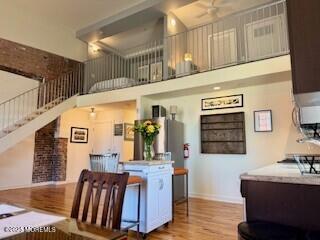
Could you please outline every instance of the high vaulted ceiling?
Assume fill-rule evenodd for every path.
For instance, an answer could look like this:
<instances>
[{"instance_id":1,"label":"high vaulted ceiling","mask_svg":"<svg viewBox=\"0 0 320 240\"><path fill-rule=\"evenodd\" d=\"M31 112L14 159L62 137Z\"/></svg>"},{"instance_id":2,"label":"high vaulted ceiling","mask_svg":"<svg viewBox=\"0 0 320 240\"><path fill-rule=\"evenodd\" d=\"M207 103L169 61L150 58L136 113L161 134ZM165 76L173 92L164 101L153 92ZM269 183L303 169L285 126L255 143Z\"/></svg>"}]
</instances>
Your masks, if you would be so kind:
<instances>
[{"instance_id":1,"label":"high vaulted ceiling","mask_svg":"<svg viewBox=\"0 0 320 240\"><path fill-rule=\"evenodd\" d=\"M268 3L274 0L213 0L215 1L209 0L199 0L192 3L179 8L172 11L180 20L180 21L184 23L187 28L190 28L208 23L213 21L217 20L208 14L205 14L207 10L210 6L213 1L213 6L218 8L217 14L219 18L254 7ZM208 8L203 7L208 5ZM202 17L198 16L202 15Z\"/></svg>"},{"instance_id":2,"label":"high vaulted ceiling","mask_svg":"<svg viewBox=\"0 0 320 240\"><path fill-rule=\"evenodd\" d=\"M127 9L146 0L1 0L1 8L10 7L23 9L31 18L33 14L42 16L52 22L63 25L74 31L78 30L89 25Z\"/></svg>"}]
</instances>

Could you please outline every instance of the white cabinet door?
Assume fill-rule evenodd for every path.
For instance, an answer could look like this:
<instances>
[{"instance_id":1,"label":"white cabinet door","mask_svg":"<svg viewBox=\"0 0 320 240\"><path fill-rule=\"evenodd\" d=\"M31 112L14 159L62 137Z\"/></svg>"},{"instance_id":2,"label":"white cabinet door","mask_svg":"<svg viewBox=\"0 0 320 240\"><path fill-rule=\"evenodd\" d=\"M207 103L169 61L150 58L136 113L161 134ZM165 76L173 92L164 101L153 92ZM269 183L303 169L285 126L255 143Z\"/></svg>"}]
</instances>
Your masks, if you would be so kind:
<instances>
[{"instance_id":1,"label":"white cabinet door","mask_svg":"<svg viewBox=\"0 0 320 240\"><path fill-rule=\"evenodd\" d=\"M158 227L159 225L159 198L160 180L159 175L151 175L153 176L148 176L147 197L147 230L148 232Z\"/></svg>"},{"instance_id":2,"label":"white cabinet door","mask_svg":"<svg viewBox=\"0 0 320 240\"><path fill-rule=\"evenodd\" d=\"M147 226L148 232L172 220L172 177L171 172L166 171L159 174L153 174L148 177L148 193L147 199L148 197L147 206L148 204L147 211Z\"/></svg>"},{"instance_id":3,"label":"white cabinet door","mask_svg":"<svg viewBox=\"0 0 320 240\"><path fill-rule=\"evenodd\" d=\"M159 191L159 219L161 219L162 223L163 224L172 220L172 177L171 173L167 173L160 176L159 177L160 186Z\"/></svg>"}]
</instances>

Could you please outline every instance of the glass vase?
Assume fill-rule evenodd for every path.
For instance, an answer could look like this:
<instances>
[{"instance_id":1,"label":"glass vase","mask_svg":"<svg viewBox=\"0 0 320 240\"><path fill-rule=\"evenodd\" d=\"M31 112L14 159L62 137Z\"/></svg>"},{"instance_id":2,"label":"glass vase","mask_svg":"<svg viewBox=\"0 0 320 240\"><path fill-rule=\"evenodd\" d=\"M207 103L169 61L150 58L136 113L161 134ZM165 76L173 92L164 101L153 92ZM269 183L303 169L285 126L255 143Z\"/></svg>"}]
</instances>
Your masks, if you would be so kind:
<instances>
[{"instance_id":1,"label":"glass vase","mask_svg":"<svg viewBox=\"0 0 320 240\"><path fill-rule=\"evenodd\" d=\"M144 160L149 161L153 160L153 159L155 155L154 151L153 144L147 143L145 141L144 148Z\"/></svg>"}]
</instances>

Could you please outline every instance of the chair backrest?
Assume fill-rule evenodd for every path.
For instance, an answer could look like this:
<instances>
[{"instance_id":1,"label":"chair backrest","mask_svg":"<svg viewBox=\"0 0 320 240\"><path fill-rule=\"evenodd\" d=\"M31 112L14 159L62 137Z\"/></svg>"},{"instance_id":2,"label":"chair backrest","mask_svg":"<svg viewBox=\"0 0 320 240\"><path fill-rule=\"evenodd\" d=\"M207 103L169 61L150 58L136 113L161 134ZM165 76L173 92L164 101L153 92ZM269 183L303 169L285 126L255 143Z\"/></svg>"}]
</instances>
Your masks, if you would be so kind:
<instances>
[{"instance_id":1,"label":"chair backrest","mask_svg":"<svg viewBox=\"0 0 320 240\"><path fill-rule=\"evenodd\" d=\"M88 170L82 170L76 189L72 208L71 217L82 221L83 222L87 222L90 205L91 202L91 224L97 224L98 213L102 214L100 225L108 228L120 230L122 210L125 192L128 180L129 174L125 173L118 174L114 173L92 172ZM81 205L83 203L82 215L79 219ZM82 195L84 195L84 201L82 199ZM102 195L104 199L101 198Z\"/></svg>"},{"instance_id":2,"label":"chair backrest","mask_svg":"<svg viewBox=\"0 0 320 240\"><path fill-rule=\"evenodd\" d=\"M92 171L101 172L109 172L114 173L118 172L119 157L120 157L119 153L107 153L109 154L98 155L94 154L90 154L90 166Z\"/></svg>"}]
</instances>

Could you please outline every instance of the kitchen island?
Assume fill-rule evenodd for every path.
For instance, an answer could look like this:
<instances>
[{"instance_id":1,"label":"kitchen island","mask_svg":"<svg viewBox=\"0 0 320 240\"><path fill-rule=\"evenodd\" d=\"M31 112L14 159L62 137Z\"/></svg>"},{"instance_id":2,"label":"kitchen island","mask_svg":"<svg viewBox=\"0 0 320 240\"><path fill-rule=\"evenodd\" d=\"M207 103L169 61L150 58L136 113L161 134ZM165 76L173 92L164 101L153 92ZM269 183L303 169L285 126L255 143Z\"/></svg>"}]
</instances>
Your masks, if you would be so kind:
<instances>
[{"instance_id":1,"label":"kitchen island","mask_svg":"<svg viewBox=\"0 0 320 240\"><path fill-rule=\"evenodd\" d=\"M146 234L159 227L171 221L172 219L172 182L173 166L172 168L173 161L162 161L155 160L151 161L134 161L122 162L122 170L128 172L133 176L140 176L144 181L141 187L140 216L140 232ZM122 219L133 220L137 219L137 209L138 201L137 203L138 186L128 186L125 196ZM136 231L136 228L132 229Z\"/></svg>"},{"instance_id":2,"label":"kitchen island","mask_svg":"<svg viewBox=\"0 0 320 240\"><path fill-rule=\"evenodd\" d=\"M285 225L292 226L307 230L320 230L320 224L318 211L320 199L320 175L301 175L297 164L293 163L288 164L278 163L248 172L240 176L241 180L241 193L244 199L246 221L250 222L255 221L263 221L277 223Z\"/></svg>"}]
</instances>

